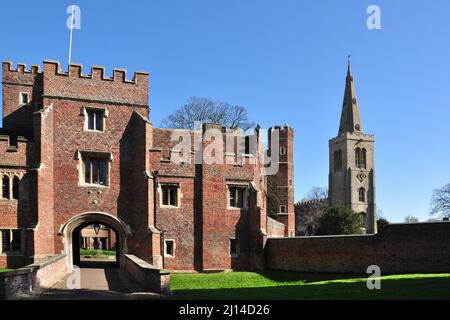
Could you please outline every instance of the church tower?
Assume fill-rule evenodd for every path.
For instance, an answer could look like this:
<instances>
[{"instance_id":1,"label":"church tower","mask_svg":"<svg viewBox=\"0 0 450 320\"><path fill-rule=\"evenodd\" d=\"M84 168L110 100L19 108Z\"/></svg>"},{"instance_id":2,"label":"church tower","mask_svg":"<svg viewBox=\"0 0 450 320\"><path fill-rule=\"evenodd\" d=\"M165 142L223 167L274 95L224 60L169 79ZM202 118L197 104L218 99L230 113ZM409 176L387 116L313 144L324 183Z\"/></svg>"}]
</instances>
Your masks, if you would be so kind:
<instances>
[{"instance_id":1,"label":"church tower","mask_svg":"<svg viewBox=\"0 0 450 320\"><path fill-rule=\"evenodd\" d=\"M363 131L351 68L350 60L349 59L343 104L338 135L329 141L329 198L330 206L342 206L350 208L360 215L361 220L366 233L373 234L377 232L376 221L375 182L374 157L374 136L366 134Z\"/></svg>"}]
</instances>

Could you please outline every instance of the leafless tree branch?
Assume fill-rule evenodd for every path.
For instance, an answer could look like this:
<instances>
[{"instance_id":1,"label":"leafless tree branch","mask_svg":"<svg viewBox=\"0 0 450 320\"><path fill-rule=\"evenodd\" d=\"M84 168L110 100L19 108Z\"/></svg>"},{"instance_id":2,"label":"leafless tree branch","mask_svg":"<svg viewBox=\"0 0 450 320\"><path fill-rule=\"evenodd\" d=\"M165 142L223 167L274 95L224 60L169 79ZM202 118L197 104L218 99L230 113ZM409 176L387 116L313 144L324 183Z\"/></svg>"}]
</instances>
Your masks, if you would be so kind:
<instances>
[{"instance_id":1,"label":"leafless tree branch","mask_svg":"<svg viewBox=\"0 0 450 320\"><path fill-rule=\"evenodd\" d=\"M442 188L436 189L433 191L430 203L431 204L430 215L435 215L441 217L446 217L450 216L450 183L445 185Z\"/></svg>"},{"instance_id":2,"label":"leafless tree branch","mask_svg":"<svg viewBox=\"0 0 450 320\"><path fill-rule=\"evenodd\" d=\"M238 127L244 130L254 127L254 123L249 121L247 110L244 106L233 106L227 102L219 101L213 101L207 98L201 97L191 97L186 104L183 105L172 114L165 118L162 122L162 127L193 130L195 121L203 123L207 122L218 123L230 128Z\"/></svg>"},{"instance_id":3,"label":"leafless tree branch","mask_svg":"<svg viewBox=\"0 0 450 320\"><path fill-rule=\"evenodd\" d=\"M328 189L324 187L319 187L315 186L310 189L306 195L306 200L314 200L323 199L328 197Z\"/></svg>"}]
</instances>

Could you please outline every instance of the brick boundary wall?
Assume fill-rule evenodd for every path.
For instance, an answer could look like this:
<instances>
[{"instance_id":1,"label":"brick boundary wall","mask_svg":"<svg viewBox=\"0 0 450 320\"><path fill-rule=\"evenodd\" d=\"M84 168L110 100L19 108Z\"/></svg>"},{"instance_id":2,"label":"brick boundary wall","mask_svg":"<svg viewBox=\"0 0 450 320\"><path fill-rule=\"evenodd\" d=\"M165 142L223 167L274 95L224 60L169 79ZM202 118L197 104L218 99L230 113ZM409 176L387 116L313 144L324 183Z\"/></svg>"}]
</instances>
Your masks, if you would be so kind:
<instances>
[{"instance_id":1,"label":"brick boundary wall","mask_svg":"<svg viewBox=\"0 0 450 320\"><path fill-rule=\"evenodd\" d=\"M266 261L268 269L305 272L366 273L368 265L379 265L382 274L405 273L429 273L450 272L450 222L435 222L433 223L396 224L389 225L379 233L375 235L329 236L321 236L286 238L268 238L266 246Z\"/></svg>"},{"instance_id":2,"label":"brick boundary wall","mask_svg":"<svg viewBox=\"0 0 450 320\"><path fill-rule=\"evenodd\" d=\"M128 273L142 286L144 290L152 292L156 292L166 296L170 296L170 274L168 271L159 269L156 268L147 262L133 255L125 254L125 268Z\"/></svg>"},{"instance_id":3,"label":"brick boundary wall","mask_svg":"<svg viewBox=\"0 0 450 320\"><path fill-rule=\"evenodd\" d=\"M267 233L269 237L284 237L285 231L285 224L282 223L276 220L269 217L267 217Z\"/></svg>"},{"instance_id":4,"label":"brick boundary wall","mask_svg":"<svg viewBox=\"0 0 450 320\"><path fill-rule=\"evenodd\" d=\"M67 274L66 255L64 254L59 254L45 260L38 264L32 264L14 271L0 274L0 299L4 300L13 299L25 294L36 293L43 289L50 287L63 278Z\"/></svg>"}]
</instances>

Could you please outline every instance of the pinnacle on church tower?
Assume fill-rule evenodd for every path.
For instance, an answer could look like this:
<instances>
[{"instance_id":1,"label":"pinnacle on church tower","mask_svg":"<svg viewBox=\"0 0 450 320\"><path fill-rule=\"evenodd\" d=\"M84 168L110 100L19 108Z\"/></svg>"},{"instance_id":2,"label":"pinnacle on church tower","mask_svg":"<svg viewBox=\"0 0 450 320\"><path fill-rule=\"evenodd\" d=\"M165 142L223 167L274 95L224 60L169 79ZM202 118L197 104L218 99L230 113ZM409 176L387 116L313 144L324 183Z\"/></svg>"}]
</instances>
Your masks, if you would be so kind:
<instances>
[{"instance_id":1,"label":"pinnacle on church tower","mask_svg":"<svg viewBox=\"0 0 450 320\"><path fill-rule=\"evenodd\" d=\"M362 132L362 127L360 119L359 111L353 79L351 68L350 56L349 55L348 63L348 67L346 79L346 83L344 97L339 130L338 135L346 134L344 133L348 132Z\"/></svg>"}]
</instances>

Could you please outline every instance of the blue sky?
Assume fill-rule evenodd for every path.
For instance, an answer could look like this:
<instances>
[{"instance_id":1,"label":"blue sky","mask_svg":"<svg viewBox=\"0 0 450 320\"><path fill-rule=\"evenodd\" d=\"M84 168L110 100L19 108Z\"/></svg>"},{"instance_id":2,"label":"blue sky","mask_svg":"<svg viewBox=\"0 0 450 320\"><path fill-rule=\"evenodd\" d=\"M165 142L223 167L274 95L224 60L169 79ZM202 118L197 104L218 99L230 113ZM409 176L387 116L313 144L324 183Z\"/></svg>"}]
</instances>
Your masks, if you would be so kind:
<instances>
[{"instance_id":1,"label":"blue sky","mask_svg":"<svg viewBox=\"0 0 450 320\"><path fill-rule=\"evenodd\" d=\"M428 219L429 200L433 189L450 182L450 44L449 1L380 1L372 0L332 1L198 0L176 1L75 1L81 8L82 17L81 30L74 31L73 62L82 63L88 74L90 65L104 65L110 75L113 67L127 68L131 74L137 69L151 72L150 97L152 122L156 125L191 96L204 96L246 106L252 119L264 127L287 123L295 128L295 176L296 200L301 199L311 187L328 185L328 140L337 134L345 81L347 55L352 54L352 65L364 131L376 135L376 173L378 206L390 221L402 221L406 215L414 215L423 220ZM0 59L35 64L51 58L67 64L69 32L66 27L68 1L5 1L2 5ZM366 26L366 9L372 3L381 7L381 30L369 30Z\"/></svg>"}]
</instances>

